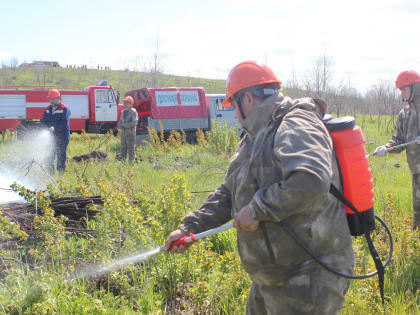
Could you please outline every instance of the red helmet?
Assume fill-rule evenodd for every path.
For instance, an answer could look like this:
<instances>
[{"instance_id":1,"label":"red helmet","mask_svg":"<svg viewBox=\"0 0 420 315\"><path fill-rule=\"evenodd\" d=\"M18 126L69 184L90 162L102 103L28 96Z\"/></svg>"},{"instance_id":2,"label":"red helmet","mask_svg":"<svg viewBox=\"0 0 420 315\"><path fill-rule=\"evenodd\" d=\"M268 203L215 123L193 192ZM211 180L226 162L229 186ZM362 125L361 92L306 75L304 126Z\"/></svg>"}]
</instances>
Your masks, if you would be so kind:
<instances>
[{"instance_id":1,"label":"red helmet","mask_svg":"<svg viewBox=\"0 0 420 315\"><path fill-rule=\"evenodd\" d=\"M48 99L59 97L61 96L60 92L56 89L50 89L47 96Z\"/></svg>"},{"instance_id":2,"label":"red helmet","mask_svg":"<svg viewBox=\"0 0 420 315\"><path fill-rule=\"evenodd\" d=\"M409 71L404 71L399 74L396 80L395 84L397 89L404 87L409 86L416 82L420 82L420 76L416 71L412 70L407 70Z\"/></svg>"},{"instance_id":3,"label":"red helmet","mask_svg":"<svg viewBox=\"0 0 420 315\"><path fill-rule=\"evenodd\" d=\"M239 91L243 89L264 84L276 83L280 86L282 83L276 76L273 72L267 65L253 61L245 61L235 66L230 72L227 79L226 84L226 97L223 106L227 107L231 106L231 100L234 95Z\"/></svg>"},{"instance_id":4,"label":"red helmet","mask_svg":"<svg viewBox=\"0 0 420 315\"><path fill-rule=\"evenodd\" d=\"M125 98L124 96L123 103L129 102L127 103L131 103L132 106L134 103L134 101L132 97L130 96L126 96Z\"/></svg>"}]
</instances>

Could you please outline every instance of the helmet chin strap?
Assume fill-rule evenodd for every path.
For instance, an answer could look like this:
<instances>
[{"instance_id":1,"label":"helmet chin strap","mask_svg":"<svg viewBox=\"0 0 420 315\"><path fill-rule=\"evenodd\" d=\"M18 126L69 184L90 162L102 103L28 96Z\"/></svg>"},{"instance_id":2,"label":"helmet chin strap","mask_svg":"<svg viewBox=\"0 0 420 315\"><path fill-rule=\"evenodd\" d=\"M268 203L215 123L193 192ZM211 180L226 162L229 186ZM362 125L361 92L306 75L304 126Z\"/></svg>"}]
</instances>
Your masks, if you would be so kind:
<instances>
[{"instance_id":1,"label":"helmet chin strap","mask_svg":"<svg viewBox=\"0 0 420 315\"><path fill-rule=\"evenodd\" d=\"M239 110L239 111L243 120L244 122L246 118L244 113L243 110L241 102L241 100L239 99L236 100Z\"/></svg>"},{"instance_id":2,"label":"helmet chin strap","mask_svg":"<svg viewBox=\"0 0 420 315\"><path fill-rule=\"evenodd\" d=\"M411 85L410 86L410 95L408 101L408 102L412 102L414 98L414 88L413 84Z\"/></svg>"}]
</instances>

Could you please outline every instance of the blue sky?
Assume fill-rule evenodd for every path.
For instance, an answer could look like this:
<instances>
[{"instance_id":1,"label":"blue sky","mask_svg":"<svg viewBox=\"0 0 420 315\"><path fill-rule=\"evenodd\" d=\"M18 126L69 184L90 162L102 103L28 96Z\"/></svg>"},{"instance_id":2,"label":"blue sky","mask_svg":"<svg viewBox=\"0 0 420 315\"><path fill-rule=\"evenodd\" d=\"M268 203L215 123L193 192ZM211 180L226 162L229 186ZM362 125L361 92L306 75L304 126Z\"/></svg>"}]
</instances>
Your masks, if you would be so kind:
<instances>
[{"instance_id":1,"label":"blue sky","mask_svg":"<svg viewBox=\"0 0 420 315\"><path fill-rule=\"evenodd\" d=\"M108 65L115 69L140 69L149 63L154 50L154 43L159 37L159 47L165 73L225 79L230 68L243 60L254 59L264 61L274 70L283 82L290 80L293 73L299 77L304 76L316 57L324 52L334 58L334 77L335 81L350 80L353 85L362 91L378 80L393 80L400 71L408 69L420 70L420 0L354 0L350 1L332 0L257 0L195 1L183 0L173 1L111 0L93 1L41 1L18 1L0 0L0 60L7 60L12 56L17 57L20 62L41 59L58 61L62 64Z\"/></svg>"}]
</instances>

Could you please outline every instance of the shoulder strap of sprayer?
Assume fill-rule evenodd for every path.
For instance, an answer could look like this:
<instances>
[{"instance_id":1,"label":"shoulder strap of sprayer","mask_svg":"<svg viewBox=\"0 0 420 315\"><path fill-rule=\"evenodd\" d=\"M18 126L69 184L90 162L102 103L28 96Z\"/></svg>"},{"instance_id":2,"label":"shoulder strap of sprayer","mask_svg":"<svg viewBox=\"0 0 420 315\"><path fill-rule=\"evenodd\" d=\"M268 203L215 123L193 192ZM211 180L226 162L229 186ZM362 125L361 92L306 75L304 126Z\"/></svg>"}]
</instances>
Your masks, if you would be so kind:
<instances>
[{"instance_id":1,"label":"shoulder strap of sprayer","mask_svg":"<svg viewBox=\"0 0 420 315\"><path fill-rule=\"evenodd\" d=\"M343 194L336 186L331 183L330 186L329 192L340 201L349 208L357 215L361 217L361 221L364 226L364 235L366 239L368 245L369 251L374 261L378 276L380 296L381 296L382 304L385 311L384 292L384 267L376 249L370 236L370 230L367 225L366 221L361 214L356 208ZM277 115L271 123L270 122L271 127L267 135L272 134L272 145L274 148L274 142L276 133L283 119L283 115ZM312 252L309 248L307 244L304 244L302 239L284 222L281 222L281 224L285 229L297 242L300 245L312 256ZM345 276L342 274L338 274L334 270L324 263L317 257L316 261L322 266L331 272L340 276Z\"/></svg>"}]
</instances>

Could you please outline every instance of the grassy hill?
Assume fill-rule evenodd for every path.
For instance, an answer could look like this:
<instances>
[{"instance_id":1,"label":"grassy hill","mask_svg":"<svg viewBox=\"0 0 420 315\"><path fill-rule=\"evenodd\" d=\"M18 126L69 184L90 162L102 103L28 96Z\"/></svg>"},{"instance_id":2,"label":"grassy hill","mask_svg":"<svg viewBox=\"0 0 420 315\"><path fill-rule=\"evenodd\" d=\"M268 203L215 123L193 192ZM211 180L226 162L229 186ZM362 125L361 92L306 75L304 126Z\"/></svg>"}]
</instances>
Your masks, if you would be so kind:
<instances>
[{"instance_id":1,"label":"grassy hill","mask_svg":"<svg viewBox=\"0 0 420 315\"><path fill-rule=\"evenodd\" d=\"M129 90L145 87L167 87L174 86L185 87L200 86L204 87L207 93L224 93L225 89L225 81L192 77L169 75L158 73L137 72L125 70L107 70L85 69L61 68L2 68L0 71L0 85L13 85L48 86L52 85L65 86L73 86L79 88L83 88L89 85L95 84L102 80L107 80L115 89L120 90L122 95Z\"/></svg>"}]
</instances>

